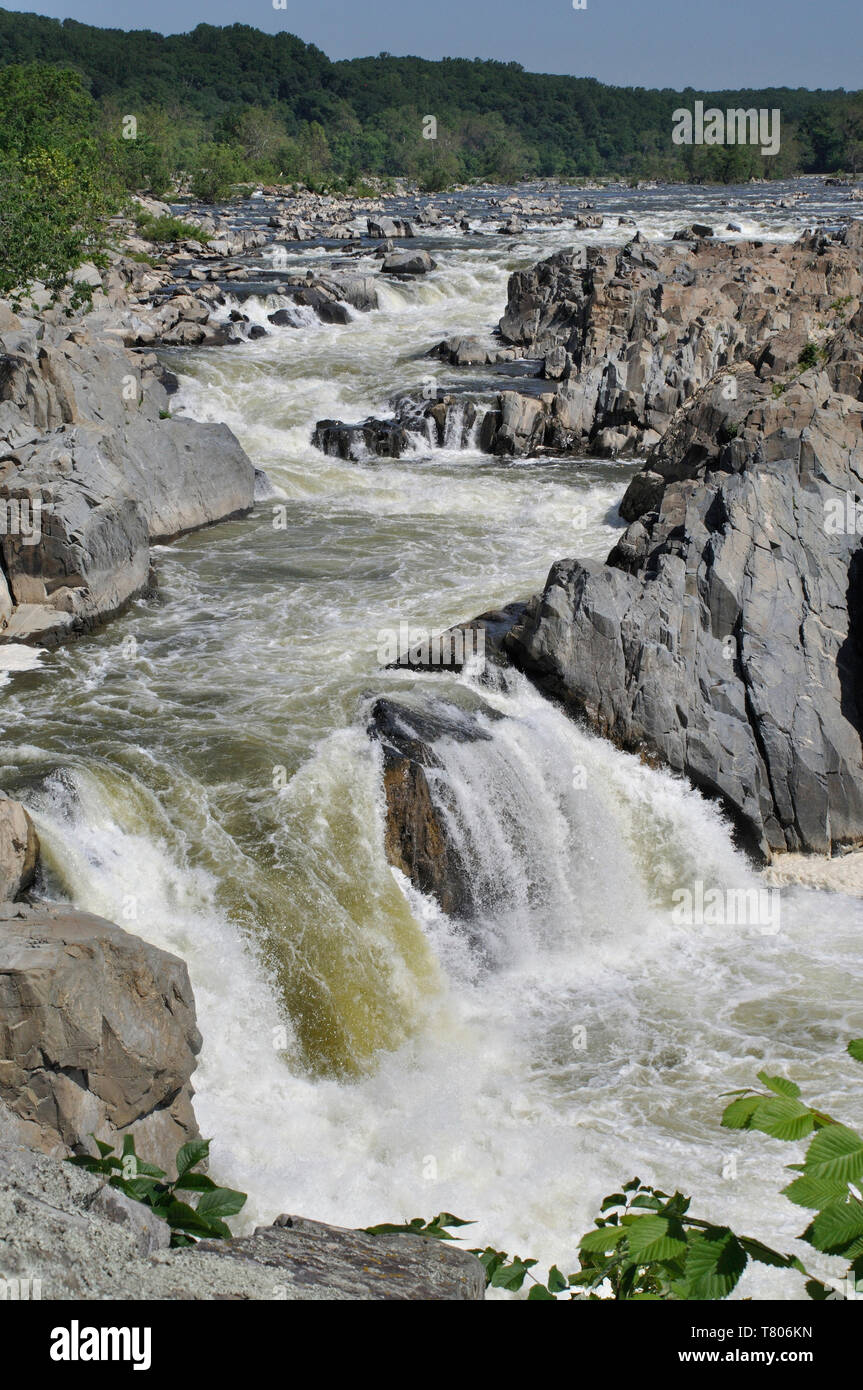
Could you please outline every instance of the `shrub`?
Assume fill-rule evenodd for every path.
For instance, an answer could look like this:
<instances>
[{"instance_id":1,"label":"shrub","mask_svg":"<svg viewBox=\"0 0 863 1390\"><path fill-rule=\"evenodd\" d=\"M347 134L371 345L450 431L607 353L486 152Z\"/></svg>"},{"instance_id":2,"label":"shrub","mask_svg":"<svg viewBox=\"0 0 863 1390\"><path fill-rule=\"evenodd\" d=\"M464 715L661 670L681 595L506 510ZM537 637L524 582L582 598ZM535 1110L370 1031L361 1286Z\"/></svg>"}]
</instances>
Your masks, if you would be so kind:
<instances>
[{"instance_id":1,"label":"shrub","mask_svg":"<svg viewBox=\"0 0 863 1390\"><path fill-rule=\"evenodd\" d=\"M74 1156L66 1161L90 1172L108 1177L109 1185L147 1206L168 1223L171 1229L171 1246L175 1248L194 1244L198 1238L230 1238L231 1232L224 1219L237 1214L246 1203L246 1194L219 1186L207 1175L194 1171L208 1157L210 1140L190 1141L179 1149L176 1160L177 1177L172 1182L161 1169L138 1158L133 1136L125 1135L121 1157L115 1154L113 1147L94 1138L99 1154L98 1158L90 1155ZM177 1192L197 1196L195 1207L178 1197Z\"/></svg>"}]
</instances>

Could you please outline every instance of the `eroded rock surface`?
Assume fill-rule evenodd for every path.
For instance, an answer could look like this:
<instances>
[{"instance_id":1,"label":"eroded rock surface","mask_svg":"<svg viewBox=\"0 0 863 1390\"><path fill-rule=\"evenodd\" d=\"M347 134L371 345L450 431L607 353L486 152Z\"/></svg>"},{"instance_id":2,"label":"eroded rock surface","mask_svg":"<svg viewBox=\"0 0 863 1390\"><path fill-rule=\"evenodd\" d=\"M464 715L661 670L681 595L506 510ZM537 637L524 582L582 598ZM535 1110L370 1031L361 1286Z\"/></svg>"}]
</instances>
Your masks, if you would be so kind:
<instances>
[{"instance_id":1,"label":"eroded rock surface","mask_svg":"<svg viewBox=\"0 0 863 1390\"><path fill-rule=\"evenodd\" d=\"M822 367L780 381L749 366L718 376L681 409L629 488L621 510L631 523L604 564L567 558L553 566L544 589L503 642L510 659L606 737L665 763L723 801L750 843L762 850L830 850L863 839L862 664L863 557L854 508L863 493L863 343L854 335L859 319L825 346Z\"/></svg>"},{"instance_id":2,"label":"eroded rock surface","mask_svg":"<svg viewBox=\"0 0 863 1390\"><path fill-rule=\"evenodd\" d=\"M48 1153L92 1152L91 1134L119 1147L125 1134L134 1134L139 1154L171 1172L178 1147L198 1135L190 1080L201 1044L187 969L182 961L102 919L61 905L14 906L0 906L0 1094L20 1141Z\"/></svg>"}]
</instances>

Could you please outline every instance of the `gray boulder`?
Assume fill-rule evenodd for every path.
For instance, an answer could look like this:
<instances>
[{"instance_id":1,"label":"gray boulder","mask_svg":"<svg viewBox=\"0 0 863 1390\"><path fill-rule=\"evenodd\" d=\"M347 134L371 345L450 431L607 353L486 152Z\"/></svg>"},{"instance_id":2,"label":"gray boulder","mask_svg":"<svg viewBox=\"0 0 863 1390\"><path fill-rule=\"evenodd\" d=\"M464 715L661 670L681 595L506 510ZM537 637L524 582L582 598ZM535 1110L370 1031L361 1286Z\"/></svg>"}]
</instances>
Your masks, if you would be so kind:
<instances>
[{"instance_id":1,"label":"gray boulder","mask_svg":"<svg viewBox=\"0 0 863 1390\"><path fill-rule=\"evenodd\" d=\"M382 273L397 276L411 277L427 274L436 269L436 263L425 250L410 252L394 252L387 255L382 262Z\"/></svg>"},{"instance_id":2,"label":"gray boulder","mask_svg":"<svg viewBox=\"0 0 863 1390\"><path fill-rule=\"evenodd\" d=\"M7 903L0 912L0 1095L19 1141L47 1153L92 1152L90 1134L119 1147L125 1133L134 1135L139 1155L171 1172L178 1147L199 1134L193 1111L190 1079L201 1044L187 969L182 961L101 919L58 904L16 909Z\"/></svg>"},{"instance_id":3,"label":"gray boulder","mask_svg":"<svg viewBox=\"0 0 863 1390\"><path fill-rule=\"evenodd\" d=\"M250 510L254 500L254 468L228 427L171 416L157 358L134 356L104 333L106 321L98 317L93 329L45 326L40 341L20 335L0 360L0 503L28 517L28 526L8 527L0 539L4 580L0 593L0 640L31 640L48 644L87 629L118 611L129 599L148 588L151 544Z\"/></svg>"}]
</instances>

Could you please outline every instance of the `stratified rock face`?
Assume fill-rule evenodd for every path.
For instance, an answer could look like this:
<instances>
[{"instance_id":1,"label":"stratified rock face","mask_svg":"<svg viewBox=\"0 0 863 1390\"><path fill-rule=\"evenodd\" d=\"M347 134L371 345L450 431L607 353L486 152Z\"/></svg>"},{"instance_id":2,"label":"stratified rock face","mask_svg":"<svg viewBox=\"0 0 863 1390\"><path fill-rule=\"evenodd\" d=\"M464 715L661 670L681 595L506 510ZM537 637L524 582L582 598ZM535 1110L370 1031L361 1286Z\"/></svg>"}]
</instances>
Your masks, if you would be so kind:
<instances>
[{"instance_id":1,"label":"stratified rock face","mask_svg":"<svg viewBox=\"0 0 863 1390\"><path fill-rule=\"evenodd\" d=\"M644 452L666 430L675 411L721 368L757 359L767 343L784 335L785 365L794 365L808 338L822 334L825 324L835 332L845 315L855 312L863 292L863 225L858 221L833 238L808 234L792 245L695 241L649 245L640 234L621 249L590 247L561 252L510 278L507 309L499 325L503 340L551 362L550 377L564 377L545 419L545 445L558 451L569 449L616 456Z\"/></svg>"},{"instance_id":2,"label":"stratified rock face","mask_svg":"<svg viewBox=\"0 0 863 1390\"><path fill-rule=\"evenodd\" d=\"M853 504L863 491L863 344L846 330L824 349L827 365L784 382L762 379L749 367L716 378L679 412L628 491L622 511L633 521L604 564L563 559L552 568L544 591L504 641L511 660L617 744L659 759L723 801L751 843L767 854L772 850L826 850L863 839L863 763L861 759L863 646L863 563ZM856 388L854 396L833 389L836 382Z\"/></svg>"},{"instance_id":3,"label":"stratified rock face","mask_svg":"<svg viewBox=\"0 0 863 1390\"><path fill-rule=\"evenodd\" d=\"M0 501L5 523L1 540L3 581L0 585L0 640L57 641L101 622L149 584L149 544L248 510L254 501L254 468L227 426L169 417L168 400L155 357L132 356L117 343L84 328L48 324L8 332L0 341Z\"/></svg>"},{"instance_id":4,"label":"stratified rock face","mask_svg":"<svg viewBox=\"0 0 863 1390\"><path fill-rule=\"evenodd\" d=\"M226 1241L206 1241L185 1249L168 1250L169 1227L148 1209L105 1185L102 1178L10 1143L6 1113L0 1104L0 1278L22 1281L19 1296L47 1300L217 1300L306 1301L314 1300L477 1301L484 1299L485 1273L477 1258L456 1245L407 1234L377 1236L290 1216L280 1216L272 1227L259 1227L253 1234Z\"/></svg>"},{"instance_id":5,"label":"stratified rock face","mask_svg":"<svg viewBox=\"0 0 863 1390\"><path fill-rule=\"evenodd\" d=\"M124 1133L134 1134L139 1155L171 1172L178 1147L199 1134L193 1111L190 1078L202 1043L196 1025L194 1002L185 963L102 919L55 904L14 910L7 903L0 914L0 1099L8 1106L22 1142L48 1153L92 1152L91 1133L119 1148Z\"/></svg>"},{"instance_id":6,"label":"stratified rock face","mask_svg":"<svg viewBox=\"0 0 863 1390\"><path fill-rule=\"evenodd\" d=\"M440 713L421 712L382 698L374 704L368 733L382 745L384 765L384 785L387 807L385 847L389 862L401 870L420 891L434 896L448 915L467 918L475 914L470 873L453 840L442 799L446 797L446 781L438 783L437 796L433 795L430 781L442 765L433 745L442 738L465 739L489 738L474 721Z\"/></svg>"},{"instance_id":7,"label":"stratified rock face","mask_svg":"<svg viewBox=\"0 0 863 1390\"><path fill-rule=\"evenodd\" d=\"M14 901L33 884L39 856L39 840L30 817L24 807L18 802L0 798L0 903Z\"/></svg>"}]
</instances>

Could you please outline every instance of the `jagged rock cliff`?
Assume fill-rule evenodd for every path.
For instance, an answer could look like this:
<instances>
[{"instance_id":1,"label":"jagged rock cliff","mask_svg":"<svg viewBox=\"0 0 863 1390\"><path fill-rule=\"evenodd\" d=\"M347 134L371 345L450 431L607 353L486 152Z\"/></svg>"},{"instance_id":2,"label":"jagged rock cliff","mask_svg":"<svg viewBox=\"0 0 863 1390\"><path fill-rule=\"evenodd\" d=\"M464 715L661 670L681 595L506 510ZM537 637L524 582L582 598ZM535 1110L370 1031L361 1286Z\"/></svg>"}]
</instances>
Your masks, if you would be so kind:
<instances>
[{"instance_id":1,"label":"jagged rock cliff","mask_svg":"<svg viewBox=\"0 0 863 1390\"><path fill-rule=\"evenodd\" d=\"M562 559L503 644L510 659L606 737L665 763L723 801L750 843L763 852L800 849L824 852L863 840L863 759L861 755L861 552L855 506L863 491L863 342L845 331L826 347L824 367L782 381L746 366L731 377L720 374L680 410L626 493L621 512L632 521L605 563Z\"/></svg>"}]
</instances>

